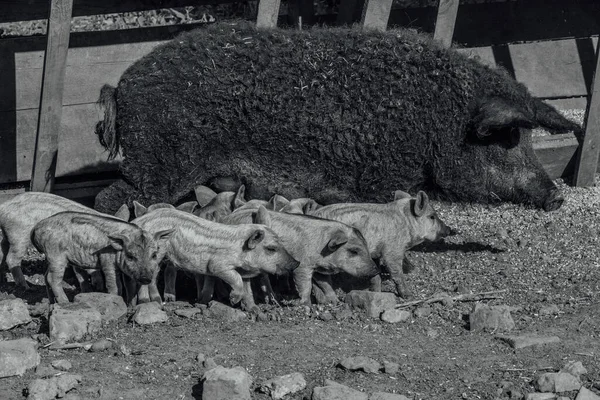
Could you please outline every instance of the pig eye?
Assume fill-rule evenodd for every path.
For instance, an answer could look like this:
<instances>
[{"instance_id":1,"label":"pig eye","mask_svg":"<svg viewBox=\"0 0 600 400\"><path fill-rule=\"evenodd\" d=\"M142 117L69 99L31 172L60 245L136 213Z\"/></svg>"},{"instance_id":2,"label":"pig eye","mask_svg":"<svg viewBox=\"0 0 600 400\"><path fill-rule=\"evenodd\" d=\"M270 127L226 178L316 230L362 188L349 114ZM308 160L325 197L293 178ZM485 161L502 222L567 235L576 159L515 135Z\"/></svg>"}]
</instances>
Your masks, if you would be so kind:
<instances>
[{"instance_id":1,"label":"pig eye","mask_svg":"<svg viewBox=\"0 0 600 400\"><path fill-rule=\"evenodd\" d=\"M152 259L156 259L157 257L157 252L154 252L151 256Z\"/></svg>"},{"instance_id":2,"label":"pig eye","mask_svg":"<svg viewBox=\"0 0 600 400\"><path fill-rule=\"evenodd\" d=\"M355 249L349 249L348 251L350 254L354 256L359 254L359 251Z\"/></svg>"},{"instance_id":3,"label":"pig eye","mask_svg":"<svg viewBox=\"0 0 600 400\"><path fill-rule=\"evenodd\" d=\"M435 215L431 215L430 218L431 220L435 220L436 216L435 218Z\"/></svg>"},{"instance_id":4,"label":"pig eye","mask_svg":"<svg viewBox=\"0 0 600 400\"><path fill-rule=\"evenodd\" d=\"M268 246L270 247L265 247L265 250L270 253L273 253L277 251L278 250L274 247Z\"/></svg>"}]
</instances>

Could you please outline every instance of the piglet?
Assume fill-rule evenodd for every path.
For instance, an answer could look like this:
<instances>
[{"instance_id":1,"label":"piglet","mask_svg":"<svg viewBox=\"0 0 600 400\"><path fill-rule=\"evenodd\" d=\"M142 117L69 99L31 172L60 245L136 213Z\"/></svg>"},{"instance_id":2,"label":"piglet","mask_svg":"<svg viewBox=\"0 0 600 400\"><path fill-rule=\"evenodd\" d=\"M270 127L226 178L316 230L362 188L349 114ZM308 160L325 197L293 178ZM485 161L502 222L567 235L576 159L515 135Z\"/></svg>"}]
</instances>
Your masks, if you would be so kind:
<instances>
[{"instance_id":1,"label":"piglet","mask_svg":"<svg viewBox=\"0 0 600 400\"><path fill-rule=\"evenodd\" d=\"M286 213L295 214L301 214L310 215L314 211L318 209L323 206L314 200L310 198L298 198L292 200L282 208L279 211Z\"/></svg>"},{"instance_id":2,"label":"piglet","mask_svg":"<svg viewBox=\"0 0 600 400\"><path fill-rule=\"evenodd\" d=\"M72 264L84 269L101 269L104 274L106 287L109 293L118 294L115 273L117 269L142 284L148 284L158 272L160 248L175 230L173 229L160 230L151 234L135 225L112 217L79 212L61 212L38 222L32 230L32 242L37 250L45 254L48 265L46 280L50 302L67 303L68 299L61 285L67 265Z\"/></svg>"},{"instance_id":3,"label":"piglet","mask_svg":"<svg viewBox=\"0 0 600 400\"><path fill-rule=\"evenodd\" d=\"M399 190L394 193L394 201L385 204L363 203L341 203L324 206L311 212L312 216L340 221L355 227L361 231L367 242L371 256L381 266L388 270L395 284L398 295L405 297L409 296L403 274L403 261L407 250L425 241L438 241L454 232L438 217L425 192L419 191L414 198L404 191ZM371 290L381 291L381 279L378 275L371 282Z\"/></svg>"}]
</instances>

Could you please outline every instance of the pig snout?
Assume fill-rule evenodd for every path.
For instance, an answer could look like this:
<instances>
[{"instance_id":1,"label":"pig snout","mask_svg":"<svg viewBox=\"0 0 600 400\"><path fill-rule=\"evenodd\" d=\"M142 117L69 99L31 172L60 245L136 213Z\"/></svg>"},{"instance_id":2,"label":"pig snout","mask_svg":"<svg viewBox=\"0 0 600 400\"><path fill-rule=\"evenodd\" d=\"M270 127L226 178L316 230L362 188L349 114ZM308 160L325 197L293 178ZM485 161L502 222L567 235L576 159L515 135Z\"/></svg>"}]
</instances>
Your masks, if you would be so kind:
<instances>
[{"instance_id":1,"label":"pig snout","mask_svg":"<svg viewBox=\"0 0 600 400\"><path fill-rule=\"evenodd\" d=\"M152 278L146 277L141 277L138 279L141 284L146 285L150 284L152 282Z\"/></svg>"},{"instance_id":2,"label":"pig snout","mask_svg":"<svg viewBox=\"0 0 600 400\"><path fill-rule=\"evenodd\" d=\"M564 197L557 191L553 191L545 200L543 204L543 209L547 212L558 210L562 205L564 201Z\"/></svg>"}]
</instances>

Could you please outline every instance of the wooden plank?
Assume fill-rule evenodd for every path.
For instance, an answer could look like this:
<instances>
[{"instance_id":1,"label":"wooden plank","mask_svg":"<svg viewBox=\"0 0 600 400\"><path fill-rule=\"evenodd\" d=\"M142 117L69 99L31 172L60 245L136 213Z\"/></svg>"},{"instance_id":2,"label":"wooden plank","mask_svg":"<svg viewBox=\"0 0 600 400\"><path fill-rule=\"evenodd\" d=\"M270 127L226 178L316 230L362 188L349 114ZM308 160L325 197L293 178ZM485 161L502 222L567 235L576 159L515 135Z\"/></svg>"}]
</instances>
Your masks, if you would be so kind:
<instances>
[{"instance_id":1,"label":"wooden plank","mask_svg":"<svg viewBox=\"0 0 600 400\"><path fill-rule=\"evenodd\" d=\"M48 21L47 48L44 59L44 65L39 115L30 190L52 192L58 152L58 141L62 110L63 89L66 66L66 60L69 43L70 25L73 0L52 0L50 13Z\"/></svg>"},{"instance_id":2,"label":"wooden plank","mask_svg":"<svg viewBox=\"0 0 600 400\"><path fill-rule=\"evenodd\" d=\"M453 37L455 24L459 5L459 0L439 0L438 10L437 15L434 33L434 39L440 42L444 47L448 48L451 46Z\"/></svg>"},{"instance_id":3,"label":"wooden plank","mask_svg":"<svg viewBox=\"0 0 600 400\"><path fill-rule=\"evenodd\" d=\"M595 176L597 169L600 150L600 52L597 52L596 68L591 98L589 106L586 111L586 115L584 124L585 128L585 136L579 151L577 159L574 183L577 186L592 186L595 182Z\"/></svg>"},{"instance_id":4,"label":"wooden plank","mask_svg":"<svg viewBox=\"0 0 600 400\"><path fill-rule=\"evenodd\" d=\"M533 137L533 147L536 155L551 179L555 179L572 175L574 170L576 154L578 146L578 141L572 133L562 134Z\"/></svg>"},{"instance_id":5,"label":"wooden plank","mask_svg":"<svg viewBox=\"0 0 600 400\"><path fill-rule=\"evenodd\" d=\"M364 5L361 21L361 26L365 29L371 29L381 31L385 31L387 27L392 4L392 0L365 0L365 7Z\"/></svg>"},{"instance_id":6,"label":"wooden plank","mask_svg":"<svg viewBox=\"0 0 600 400\"><path fill-rule=\"evenodd\" d=\"M277 22L279 14L280 4L280 0L259 0L256 24L257 28L273 28L277 26Z\"/></svg>"},{"instance_id":7,"label":"wooden plank","mask_svg":"<svg viewBox=\"0 0 600 400\"><path fill-rule=\"evenodd\" d=\"M85 173L112 171L117 169L121 158L108 162L107 153L100 145L94 131L96 122L100 120L102 115L95 104L82 104L63 107L62 119L60 129L61 133L58 144L58 156L56 168L56 177L79 175ZM34 109L8 112L0 112L0 121L6 121L10 118L15 120L14 125L0 125L0 140L14 138L10 145L2 140L0 147L0 183L28 181L31 177L35 144L36 125L38 118L38 111Z\"/></svg>"}]
</instances>

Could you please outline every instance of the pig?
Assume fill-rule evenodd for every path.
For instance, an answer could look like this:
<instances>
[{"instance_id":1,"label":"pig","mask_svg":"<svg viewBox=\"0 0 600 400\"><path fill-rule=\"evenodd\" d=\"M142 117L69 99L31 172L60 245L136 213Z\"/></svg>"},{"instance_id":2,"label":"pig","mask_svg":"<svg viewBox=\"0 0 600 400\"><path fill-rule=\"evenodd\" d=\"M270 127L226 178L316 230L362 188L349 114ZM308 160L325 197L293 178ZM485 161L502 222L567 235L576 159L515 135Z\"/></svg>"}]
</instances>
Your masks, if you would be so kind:
<instances>
[{"instance_id":1,"label":"pig","mask_svg":"<svg viewBox=\"0 0 600 400\"><path fill-rule=\"evenodd\" d=\"M109 293L118 294L115 274L117 269L139 282L148 285L158 270L160 248L174 231L174 229L161 230L151 234L137 226L117 218L81 212L64 211L53 215L38 222L32 229L31 240L37 250L45 254L48 267L46 274L46 280L50 302L65 303L69 302L61 284L68 263L84 269L101 269L104 274L106 286Z\"/></svg>"},{"instance_id":2,"label":"pig","mask_svg":"<svg viewBox=\"0 0 600 400\"><path fill-rule=\"evenodd\" d=\"M245 191L245 186L241 185L237 191L238 192L225 191L217 194L205 205L193 212L196 216L213 221L217 220L222 217L229 214L234 210L246 204L246 201L244 197Z\"/></svg>"},{"instance_id":3,"label":"pig","mask_svg":"<svg viewBox=\"0 0 600 400\"><path fill-rule=\"evenodd\" d=\"M297 198L299 199L294 199L284 206L280 211L285 213L310 215L311 212L323 206L319 204L314 200L309 198Z\"/></svg>"},{"instance_id":4,"label":"pig","mask_svg":"<svg viewBox=\"0 0 600 400\"><path fill-rule=\"evenodd\" d=\"M227 21L187 32L158 47L124 71L116 87L106 86L100 91L99 105L105 109L104 119L97 124L96 134L111 156L124 155L121 169L124 179L105 189L97 198L96 207L101 211L112 212L133 192L146 201L176 203L196 185L222 179L244 183L249 198L265 200L276 193L289 198L309 197L324 205L342 202L390 202L388 187L401 188L412 195L423 189L434 199L485 203L510 202L527 204L549 211L557 210L565 200L534 154L530 129L540 126L553 133L582 132L581 127L562 116L557 110L535 97L503 69L490 67L453 49L445 49L426 35L403 29L391 29L383 33L349 28L316 28L308 30L258 29L252 23Z\"/></svg>"},{"instance_id":5,"label":"pig","mask_svg":"<svg viewBox=\"0 0 600 400\"><path fill-rule=\"evenodd\" d=\"M363 203L347 203L328 205L313 211L310 215L342 222L355 227L361 231L367 242L370 255L377 262L380 267L387 269L395 285L398 296L406 298L410 296L404 278L403 272L412 266L403 264L406 260L405 254L407 250L425 241L438 241L455 232L438 217L425 192L421 191L414 197L403 191L397 189L394 193L394 201L385 204ZM371 290L381 291L381 280L379 274L372 281Z\"/></svg>"},{"instance_id":6,"label":"pig","mask_svg":"<svg viewBox=\"0 0 600 400\"><path fill-rule=\"evenodd\" d=\"M0 205L0 283L5 276L4 271L7 266L11 272L17 285L25 289L29 288L21 269L21 263L26 254L27 250L31 245L31 232L36 223L48 217L63 211L75 211L88 213L96 215L105 215L71 200L53 194L41 192L26 192L16 196ZM86 274L74 269L82 291L89 291L92 289L87 284ZM102 286L102 278L97 274L93 274L93 286ZM128 210L125 206L117 210L116 216L128 216Z\"/></svg>"},{"instance_id":7,"label":"pig","mask_svg":"<svg viewBox=\"0 0 600 400\"><path fill-rule=\"evenodd\" d=\"M173 266L168 266L165 270L165 296L170 295L175 299L175 288L172 273L177 268L196 275L214 276L221 279L232 288L229 298L232 305L242 302L242 307L247 309L250 303L245 295L243 279L256 276L262 272L270 274L285 274L295 269L299 264L286 250L275 233L269 228L263 225L251 224L240 226L231 226L207 220L182 211L164 208L154 210L131 222L151 232L169 227L177 230L168 242L161 257L166 257ZM138 301L145 301L149 300L162 302L156 286L156 275L153 280L147 287L142 287L138 293Z\"/></svg>"},{"instance_id":8,"label":"pig","mask_svg":"<svg viewBox=\"0 0 600 400\"><path fill-rule=\"evenodd\" d=\"M290 201L284 197L277 194L274 194L268 201L264 200L254 199L248 201L243 205L235 209L234 211L238 210L247 209L252 209L257 210L260 206L264 206L267 210L280 211L285 207L289 205Z\"/></svg>"},{"instance_id":9,"label":"pig","mask_svg":"<svg viewBox=\"0 0 600 400\"><path fill-rule=\"evenodd\" d=\"M319 286L328 281L327 277L342 271L353 276L371 278L378 273L376 265L371 258L365 239L359 230L341 222L301 215L289 214L267 210L262 206L257 210L237 210L219 221L226 224L244 224L261 222L270 227L280 238L283 245L300 264L293 272L293 277L296 289L300 297L300 304L311 304L311 285L313 278ZM336 301L330 296L331 302Z\"/></svg>"}]
</instances>

